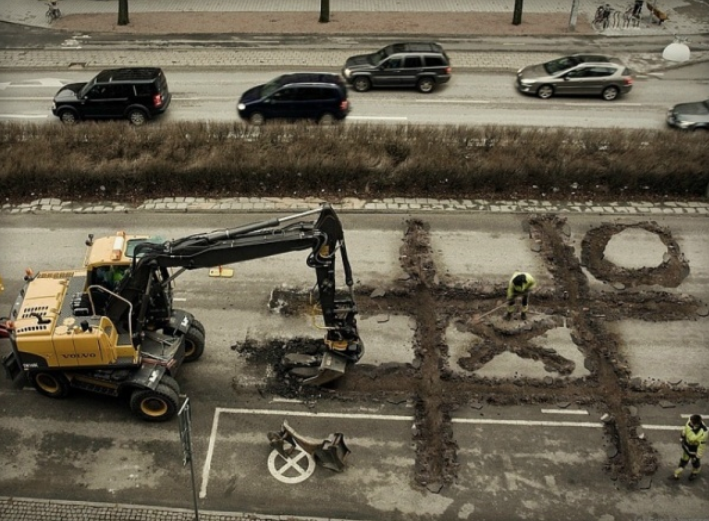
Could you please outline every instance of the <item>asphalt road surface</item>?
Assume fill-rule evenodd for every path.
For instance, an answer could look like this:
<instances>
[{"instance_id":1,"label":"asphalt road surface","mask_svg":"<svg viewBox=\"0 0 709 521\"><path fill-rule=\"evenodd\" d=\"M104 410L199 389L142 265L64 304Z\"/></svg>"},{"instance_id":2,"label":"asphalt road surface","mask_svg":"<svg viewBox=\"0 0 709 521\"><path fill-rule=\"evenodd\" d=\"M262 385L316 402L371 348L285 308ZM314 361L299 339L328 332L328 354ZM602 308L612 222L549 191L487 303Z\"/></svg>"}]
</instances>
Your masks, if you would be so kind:
<instances>
[{"instance_id":1,"label":"asphalt road surface","mask_svg":"<svg viewBox=\"0 0 709 521\"><path fill-rule=\"evenodd\" d=\"M607 128L613 127L659 129L665 128L665 115L667 108L677 103L706 98L706 66L701 65L658 77L639 78L630 94L610 103L592 98L557 98L542 100L518 93L513 84L514 74L486 73L457 73L450 85L444 85L431 95L423 95L413 90L381 90L358 94L350 89L351 112L347 123L434 124L477 125L491 124L560 127ZM237 121L236 104L241 93L251 87L268 81L280 73L276 71L231 71L196 70L188 72L168 70L167 75L173 97L172 104L160 122L192 120ZM63 84L90 80L96 72L56 70L37 72L5 72L0 83L0 120L58 124L58 120L51 114L52 97Z\"/></svg>"},{"instance_id":2,"label":"asphalt road surface","mask_svg":"<svg viewBox=\"0 0 709 521\"><path fill-rule=\"evenodd\" d=\"M481 368L481 374L512 381L511 403L489 402L484 391L460 402L450 412L450 434L455 446L455 480L450 483L421 483L416 391L387 393L386 367L416 366L414 318L392 307L397 300L377 300L361 294L360 332L368 346L360 377L371 367L372 395L327 390L304 399L289 399L268 392L269 368L252 364L235 346L301 336L318 338L310 317L274 315L267 306L274 288L308 290L315 281L302 252L234 265L234 278L210 278L205 270L190 272L177 280L178 305L195 313L206 327L208 343L204 357L178 375L182 390L192 403L194 460L200 505L203 509L344 519L439 520L479 519L600 520L700 518L707 513L706 476L691 484L666 480L681 454L677 436L689 413L709 414L707 394L693 402L640 400L631 405L658 463L657 471L630 486L615 478L611 468L618 453L601 418L610 411L605 400L573 400L562 391L566 386L582 388L589 371L564 324L530 341L578 362L570 378L559 378L561 399L540 403L523 399L530 390L523 378L548 373L537 363L504 353ZM152 425L134 419L125 401L75 392L66 400L52 400L2 380L0 386L1 415L0 490L3 495L191 507L190 475L183 463L177 421ZM342 218L357 286L394 291L406 278L400 251L411 217L422 219L430 233L432 256L443 284L451 286L470 283L503 287L511 271L523 265L536 273L542 292L555 284L555 277L534 249L525 215L486 215L462 213L416 215L343 214ZM102 235L122 230L174 238L269 217L251 214L188 215L139 213L110 215L0 215L1 269L7 291L0 296L0 309L8 310L21 285L24 267L42 270L80 267L87 233ZM705 386L707 367L707 317L692 316L666 323L618 320L620 344L631 364L630 371L648 379L689 379ZM617 220L626 224L653 220L670 232L689 263L690 271L676 288L647 287L640 290L709 301L709 250L705 217L639 215ZM352 453L342 474L297 462L269 464L268 432L277 431L284 420L304 435L320 439L340 431ZM630 228L618 241L609 243L606 256L620 265L660 266L666 249L653 234ZM601 226L607 217L580 214L569 218L565 234L578 253L587 231ZM455 371L463 371L460 332L451 327L445 335L447 364ZM585 271L594 298L613 289ZM651 325L653 338L634 339ZM1 340L0 355L9 351L8 340ZM499 327L493 315L489 327Z\"/></svg>"}]
</instances>

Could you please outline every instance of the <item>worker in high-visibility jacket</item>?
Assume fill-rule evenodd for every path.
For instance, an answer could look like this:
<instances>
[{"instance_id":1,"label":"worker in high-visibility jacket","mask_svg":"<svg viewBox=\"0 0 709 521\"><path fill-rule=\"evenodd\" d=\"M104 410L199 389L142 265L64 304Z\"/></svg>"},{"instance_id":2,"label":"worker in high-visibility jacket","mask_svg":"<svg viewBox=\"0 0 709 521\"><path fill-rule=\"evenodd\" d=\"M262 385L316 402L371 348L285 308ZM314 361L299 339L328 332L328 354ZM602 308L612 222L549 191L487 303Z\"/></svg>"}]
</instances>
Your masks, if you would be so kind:
<instances>
[{"instance_id":1,"label":"worker in high-visibility jacket","mask_svg":"<svg viewBox=\"0 0 709 521\"><path fill-rule=\"evenodd\" d=\"M689 477L690 482L698 477L701 467L701 459L705 450L709 436L709 432L700 415L694 414L690 418L682 431L681 438L681 442L683 453L680 459L678 468L674 471L673 478L678 481L688 462L691 460L693 469Z\"/></svg>"},{"instance_id":2,"label":"worker in high-visibility jacket","mask_svg":"<svg viewBox=\"0 0 709 521\"><path fill-rule=\"evenodd\" d=\"M507 290L507 307L506 320L510 320L515 310L516 299L520 297L522 306L521 311L521 319L526 321L526 315L528 311L529 298L529 294L536 285L536 281L529 273L521 272L515 272L510 279Z\"/></svg>"}]
</instances>

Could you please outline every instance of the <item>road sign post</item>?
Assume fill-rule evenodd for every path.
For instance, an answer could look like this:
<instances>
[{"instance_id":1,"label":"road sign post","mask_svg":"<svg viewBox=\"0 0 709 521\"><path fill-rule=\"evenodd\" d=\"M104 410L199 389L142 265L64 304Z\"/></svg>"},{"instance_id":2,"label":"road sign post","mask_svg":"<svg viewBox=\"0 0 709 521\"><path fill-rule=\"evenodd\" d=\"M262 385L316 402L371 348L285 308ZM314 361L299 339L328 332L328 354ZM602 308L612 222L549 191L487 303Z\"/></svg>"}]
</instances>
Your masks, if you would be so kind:
<instances>
[{"instance_id":1,"label":"road sign post","mask_svg":"<svg viewBox=\"0 0 709 521\"><path fill-rule=\"evenodd\" d=\"M195 513L194 521L199 521L199 517L198 504L192 455L191 432L191 409L188 396L181 407L178 413L180 439L182 443L183 451L183 466L190 465L194 509Z\"/></svg>"}]
</instances>

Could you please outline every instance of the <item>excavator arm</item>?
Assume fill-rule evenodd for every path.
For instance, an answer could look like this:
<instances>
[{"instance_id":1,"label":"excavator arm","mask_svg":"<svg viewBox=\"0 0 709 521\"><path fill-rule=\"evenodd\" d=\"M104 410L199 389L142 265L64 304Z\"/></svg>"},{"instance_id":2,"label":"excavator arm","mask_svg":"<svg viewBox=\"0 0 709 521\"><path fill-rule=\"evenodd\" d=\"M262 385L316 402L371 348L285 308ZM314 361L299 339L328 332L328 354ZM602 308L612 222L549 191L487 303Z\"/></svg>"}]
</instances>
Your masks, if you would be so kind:
<instances>
[{"instance_id":1,"label":"excavator arm","mask_svg":"<svg viewBox=\"0 0 709 521\"><path fill-rule=\"evenodd\" d=\"M257 222L234 228L196 234L158 244L147 241L136 246L132 264L115 292L122 298L110 298L106 306L106 314L114 323L127 325L129 321L134 335L139 335L147 319L154 321L156 314L163 313L168 315L172 312L171 281L185 270L214 267L258 259L290 252L308 250L307 265L316 271L318 297L326 332L325 342L327 350L321 364L333 366L333 372L344 372L344 366L360 360L364 349L357 330L357 311L353 296L353 277L340 221L331 205L325 204L320 208L284 217ZM347 288L346 295L338 295L335 276L338 253L340 258ZM324 376L329 370L322 368L310 383L323 383L328 380ZM170 275L169 268L178 268L177 274Z\"/></svg>"}]
</instances>

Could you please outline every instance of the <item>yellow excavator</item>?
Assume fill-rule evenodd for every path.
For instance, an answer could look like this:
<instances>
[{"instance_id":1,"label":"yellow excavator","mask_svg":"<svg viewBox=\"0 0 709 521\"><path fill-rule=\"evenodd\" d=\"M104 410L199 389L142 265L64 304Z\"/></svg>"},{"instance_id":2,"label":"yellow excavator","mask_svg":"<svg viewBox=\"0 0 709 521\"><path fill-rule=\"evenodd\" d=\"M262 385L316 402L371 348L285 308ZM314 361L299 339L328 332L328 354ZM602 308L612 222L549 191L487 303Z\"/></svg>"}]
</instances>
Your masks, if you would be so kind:
<instances>
[{"instance_id":1,"label":"yellow excavator","mask_svg":"<svg viewBox=\"0 0 709 521\"><path fill-rule=\"evenodd\" d=\"M114 396L129 394L131 410L146 421L166 421L178 411L180 390L176 377L183 362L196 361L204 353L206 328L191 313L173 307L173 281L187 270L216 267L295 251L310 250L306 264L315 270L320 311L323 319L325 334L320 353L304 367L292 366L292 372L306 384L321 385L343 376L348 366L358 362L364 353L364 346L358 334L352 274L340 221L332 207L325 203L321 208L232 228L197 234L169 241L123 233L97 239L89 235L83 269L26 273L25 283L12 308L6 323L12 350L2 361L8 377L18 381L24 375L40 394L55 398L66 397L72 387ZM342 264L347 291L336 291L335 276L338 253Z\"/></svg>"}]
</instances>

